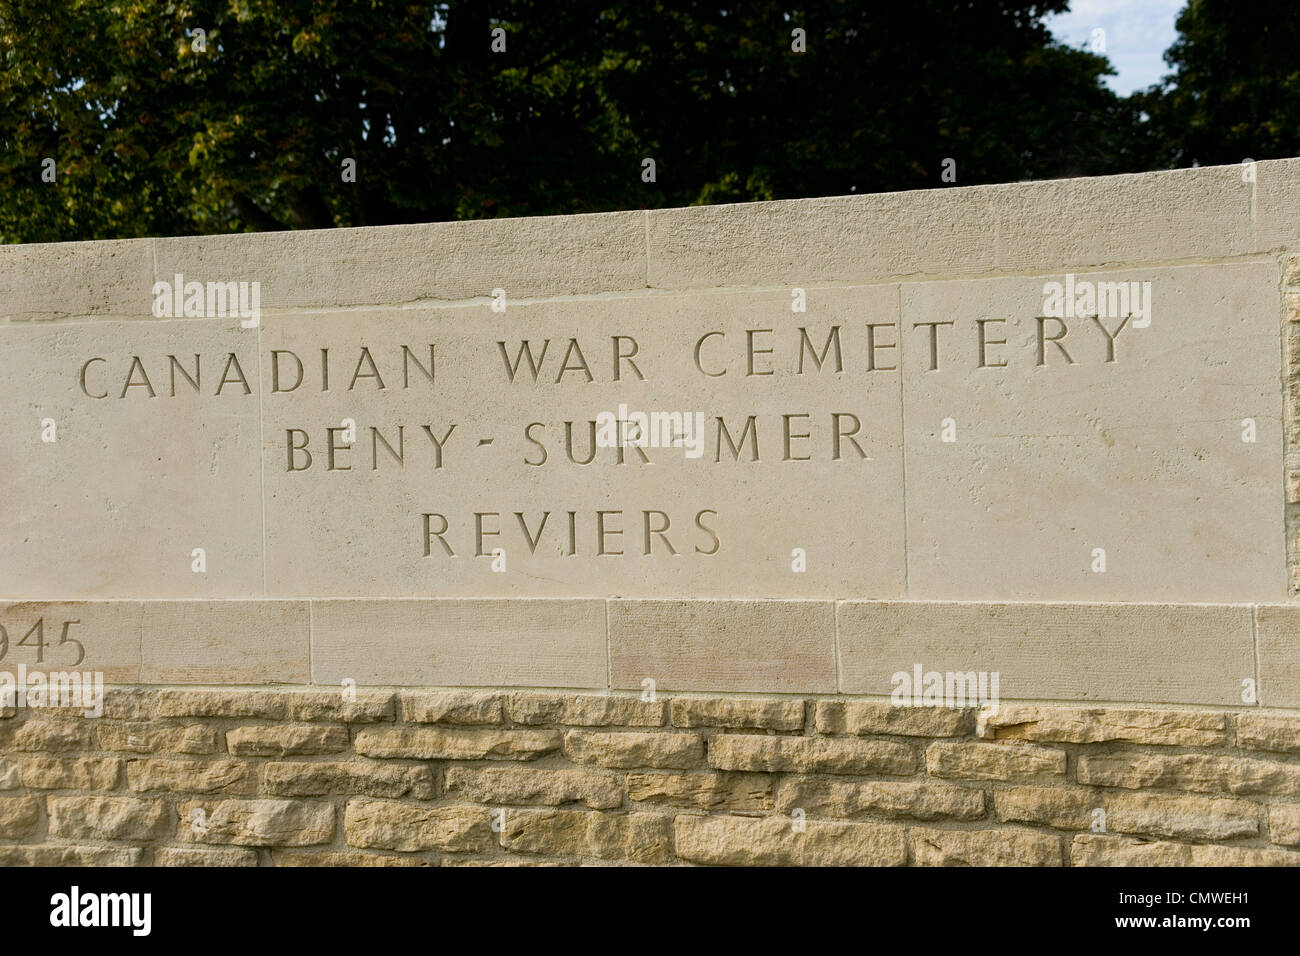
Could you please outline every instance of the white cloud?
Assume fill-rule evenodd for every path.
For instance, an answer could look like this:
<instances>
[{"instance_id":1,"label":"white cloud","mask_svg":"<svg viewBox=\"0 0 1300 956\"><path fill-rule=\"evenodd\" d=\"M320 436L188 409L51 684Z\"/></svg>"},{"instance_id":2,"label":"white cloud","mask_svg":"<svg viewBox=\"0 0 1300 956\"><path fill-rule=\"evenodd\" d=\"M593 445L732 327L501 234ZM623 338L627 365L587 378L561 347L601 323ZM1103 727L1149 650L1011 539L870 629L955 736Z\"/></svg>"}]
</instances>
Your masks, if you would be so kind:
<instances>
[{"instance_id":1,"label":"white cloud","mask_svg":"<svg viewBox=\"0 0 1300 956\"><path fill-rule=\"evenodd\" d=\"M1044 22L1058 40L1072 47L1088 46L1093 30L1099 28L1105 31L1105 54L1119 75L1106 78L1107 85L1122 96L1159 82L1170 70L1163 60L1163 53L1177 38L1175 21L1186 0L1077 0L1067 13L1049 16Z\"/></svg>"}]
</instances>

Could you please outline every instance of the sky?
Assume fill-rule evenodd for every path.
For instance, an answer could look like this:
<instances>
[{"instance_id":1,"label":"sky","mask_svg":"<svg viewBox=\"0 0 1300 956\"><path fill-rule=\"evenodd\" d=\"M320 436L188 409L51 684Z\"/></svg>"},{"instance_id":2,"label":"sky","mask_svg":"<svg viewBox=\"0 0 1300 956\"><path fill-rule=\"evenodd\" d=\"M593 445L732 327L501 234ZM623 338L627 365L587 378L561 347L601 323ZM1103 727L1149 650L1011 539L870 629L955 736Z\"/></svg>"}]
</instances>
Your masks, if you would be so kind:
<instances>
[{"instance_id":1,"label":"sky","mask_svg":"<svg viewBox=\"0 0 1300 956\"><path fill-rule=\"evenodd\" d=\"M1187 0L1073 0L1068 13L1050 16L1044 21L1057 39L1068 46L1090 48L1094 29L1104 30L1104 52L1119 75L1105 78L1106 84L1119 95L1126 95L1159 82L1170 70L1163 60L1163 54L1176 38L1175 19Z\"/></svg>"}]
</instances>

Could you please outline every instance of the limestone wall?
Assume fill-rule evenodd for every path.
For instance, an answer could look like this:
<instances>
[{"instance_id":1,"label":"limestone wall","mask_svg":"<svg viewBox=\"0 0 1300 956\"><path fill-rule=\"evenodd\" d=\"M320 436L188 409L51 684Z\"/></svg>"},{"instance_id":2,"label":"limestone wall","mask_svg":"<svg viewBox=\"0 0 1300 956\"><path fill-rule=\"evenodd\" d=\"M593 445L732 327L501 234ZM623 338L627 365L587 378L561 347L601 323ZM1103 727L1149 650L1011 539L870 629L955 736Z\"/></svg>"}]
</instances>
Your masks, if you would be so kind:
<instances>
[{"instance_id":1,"label":"limestone wall","mask_svg":"<svg viewBox=\"0 0 1300 956\"><path fill-rule=\"evenodd\" d=\"M0 856L27 863L606 861L757 863L1295 863L1300 821L1300 389L1300 159L1129 176L600 215L305 232L0 247L0 685L76 671L109 685L107 715L81 718L29 696L0 721ZM978 700L922 699L932 676L977 679ZM605 425L661 413L666 432L608 442Z\"/></svg>"}]
</instances>

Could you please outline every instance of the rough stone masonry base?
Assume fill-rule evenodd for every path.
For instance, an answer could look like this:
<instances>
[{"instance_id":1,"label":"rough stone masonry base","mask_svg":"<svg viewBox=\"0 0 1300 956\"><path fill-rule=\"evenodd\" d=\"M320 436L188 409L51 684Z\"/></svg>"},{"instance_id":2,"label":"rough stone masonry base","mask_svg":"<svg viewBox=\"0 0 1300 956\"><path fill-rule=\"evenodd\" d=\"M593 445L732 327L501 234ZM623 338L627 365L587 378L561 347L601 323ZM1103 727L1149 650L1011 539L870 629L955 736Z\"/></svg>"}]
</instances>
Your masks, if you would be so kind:
<instances>
[{"instance_id":1,"label":"rough stone masonry base","mask_svg":"<svg viewBox=\"0 0 1300 956\"><path fill-rule=\"evenodd\" d=\"M1300 865L1300 718L1258 712L1011 705L993 711L891 706L887 701L836 697L660 696L476 690L360 691L349 701L340 691L116 687L106 692L104 715L8 709L0 728L0 865L546 865L587 863L657 865Z\"/></svg>"}]
</instances>

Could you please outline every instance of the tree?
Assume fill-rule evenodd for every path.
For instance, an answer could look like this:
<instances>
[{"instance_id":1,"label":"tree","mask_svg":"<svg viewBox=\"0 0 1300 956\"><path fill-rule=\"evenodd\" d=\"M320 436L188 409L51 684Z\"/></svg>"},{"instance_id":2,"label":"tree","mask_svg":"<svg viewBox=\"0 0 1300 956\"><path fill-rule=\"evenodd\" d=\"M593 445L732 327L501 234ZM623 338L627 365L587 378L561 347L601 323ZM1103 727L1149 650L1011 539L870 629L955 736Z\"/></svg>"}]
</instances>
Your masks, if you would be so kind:
<instances>
[{"instance_id":1,"label":"tree","mask_svg":"<svg viewBox=\"0 0 1300 956\"><path fill-rule=\"evenodd\" d=\"M1291 4L1242 2L1238 0L1191 0L1177 19L1178 38L1164 56L1174 72L1160 84L1132 99L1148 118L1137 147L1147 167L1233 164L1248 159L1275 159L1300 154L1300 18Z\"/></svg>"},{"instance_id":2,"label":"tree","mask_svg":"<svg viewBox=\"0 0 1300 956\"><path fill-rule=\"evenodd\" d=\"M1103 58L1055 44L1041 22L1067 0L916 0L908 5L809 0L797 8L762 0L727 9L700 2L485 0L187 0L0 0L0 175L0 236L9 241L84 239L566 213L940 186L944 158L953 159L959 185L1115 171L1122 145L1124 105L1099 82L1110 69ZM56 161L56 182L41 179L44 159ZM645 158L656 160L655 182L641 179ZM493 29L504 30L505 52L492 52ZM792 50L795 29L806 31L806 52ZM344 175L346 160L355 162L355 182Z\"/></svg>"}]
</instances>

